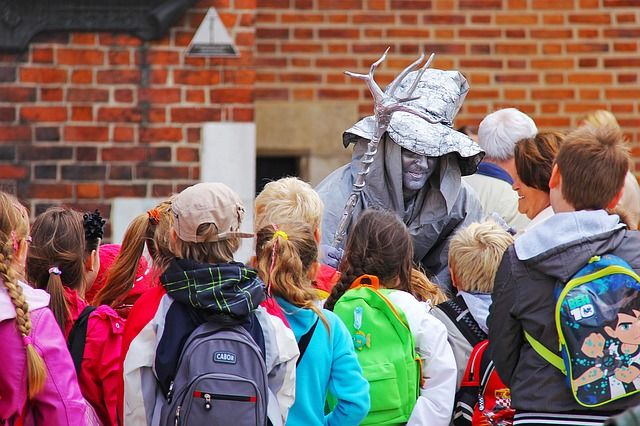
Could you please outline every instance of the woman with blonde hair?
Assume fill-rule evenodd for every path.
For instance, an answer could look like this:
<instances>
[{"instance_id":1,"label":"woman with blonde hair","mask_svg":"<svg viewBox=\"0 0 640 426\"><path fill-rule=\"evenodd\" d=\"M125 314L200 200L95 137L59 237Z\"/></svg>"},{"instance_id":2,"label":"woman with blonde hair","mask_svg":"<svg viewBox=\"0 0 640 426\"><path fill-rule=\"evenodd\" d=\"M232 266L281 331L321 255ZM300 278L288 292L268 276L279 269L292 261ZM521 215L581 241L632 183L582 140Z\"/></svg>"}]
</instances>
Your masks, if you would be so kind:
<instances>
[{"instance_id":1,"label":"woman with blonde hair","mask_svg":"<svg viewBox=\"0 0 640 426\"><path fill-rule=\"evenodd\" d=\"M0 339L3 343L3 349L0 353L0 365L4 366L0 379L0 418L3 423L14 424L20 421L24 424L87 424L86 416L93 414L81 394L72 362L64 338L48 305L50 296L44 291L33 289L23 281L26 257L29 244L29 220L27 210L12 196L0 191L0 280Z\"/></svg>"}]
</instances>

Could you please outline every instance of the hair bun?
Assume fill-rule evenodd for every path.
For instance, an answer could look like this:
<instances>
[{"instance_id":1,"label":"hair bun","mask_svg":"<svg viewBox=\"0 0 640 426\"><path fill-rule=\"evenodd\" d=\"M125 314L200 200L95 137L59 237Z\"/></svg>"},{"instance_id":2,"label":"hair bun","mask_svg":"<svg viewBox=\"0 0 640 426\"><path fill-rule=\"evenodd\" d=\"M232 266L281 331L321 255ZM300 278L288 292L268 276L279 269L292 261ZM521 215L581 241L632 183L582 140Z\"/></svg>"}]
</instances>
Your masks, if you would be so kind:
<instances>
[{"instance_id":1,"label":"hair bun","mask_svg":"<svg viewBox=\"0 0 640 426\"><path fill-rule=\"evenodd\" d=\"M102 239L104 234L104 225L106 221L102 218L98 209L97 209L92 213L85 213L83 216L83 224L85 232L85 239L88 240L98 239Z\"/></svg>"}]
</instances>

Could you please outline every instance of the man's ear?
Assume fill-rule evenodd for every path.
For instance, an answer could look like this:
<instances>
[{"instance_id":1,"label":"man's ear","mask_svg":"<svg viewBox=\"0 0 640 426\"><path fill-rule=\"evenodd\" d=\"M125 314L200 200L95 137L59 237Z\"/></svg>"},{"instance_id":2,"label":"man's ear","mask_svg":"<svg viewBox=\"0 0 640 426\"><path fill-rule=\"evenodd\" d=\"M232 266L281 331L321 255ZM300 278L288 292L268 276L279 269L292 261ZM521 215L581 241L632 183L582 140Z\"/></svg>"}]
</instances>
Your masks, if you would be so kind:
<instances>
[{"instance_id":1,"label":"man's ear","mask_svg":"<svg viewBox=\"0 0 640 426\"><path fill-rule=\"evenodd\" d=\"M549 187L552 188L556 188L561 182L561 177L557 164L554 164L552 170L551 176L549 182Z\"/></svg>"},{"instance_id":2,"label":"man's ear","mask_svg":"<svg viewBox=\"0 0 640 426\"><path fill-rule=\"evenodd\" d=\"M99 255L97 250L92 250L90 254L90 255L85 258L85 270L94 272L97 262L97 256Z\"/></svg>"},{"instance_id":3,"label":"man's ear","mask_svg":"<svg viewBox=\"0 0 640 426\"><path fill-rule=\"evenodd\" d=\"M607 208L612 209L616 206L622 197L624 192L624 185L620 190L607 206Z\"/></svg>"},{"instance_id":4,"label":"man's ear","mask_svg":"<svg viewBox=\"0 0 640 426\"><path fill-rule=\"evenodd\" d=\"M314 230L314 238L317 243L320 244L321 239L321 235L319 227Z\"/></svg>"}]
</instances>

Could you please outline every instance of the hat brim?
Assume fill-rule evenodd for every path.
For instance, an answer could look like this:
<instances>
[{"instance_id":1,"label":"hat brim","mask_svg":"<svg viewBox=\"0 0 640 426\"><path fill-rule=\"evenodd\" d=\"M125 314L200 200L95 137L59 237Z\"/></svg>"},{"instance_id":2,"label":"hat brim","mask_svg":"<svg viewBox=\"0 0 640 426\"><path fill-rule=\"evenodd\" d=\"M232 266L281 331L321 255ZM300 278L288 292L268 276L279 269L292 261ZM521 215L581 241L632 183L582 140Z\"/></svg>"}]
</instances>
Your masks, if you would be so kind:
<instances>
[{"instance_id":1,"label":"hat brim","mask_svg":"<svg viewBox=\"0 0 640 426\"><path fill-rule=\"evenodd\" d=\"M475 174L478 165L484 156L484 152L477 143L464 134L455 130L448 126L440 123L432 124L412 114L404 112L397 112L393 115L387 131L392 140L397 144L406 149L418 154L433 157L440 157L452 153L457 153L462 176ZM358 138L371 139L375 131L375 116L370 116L361 120L343 133L343 143L345 147L356 142Z\"/></svg>"}]
</instances>

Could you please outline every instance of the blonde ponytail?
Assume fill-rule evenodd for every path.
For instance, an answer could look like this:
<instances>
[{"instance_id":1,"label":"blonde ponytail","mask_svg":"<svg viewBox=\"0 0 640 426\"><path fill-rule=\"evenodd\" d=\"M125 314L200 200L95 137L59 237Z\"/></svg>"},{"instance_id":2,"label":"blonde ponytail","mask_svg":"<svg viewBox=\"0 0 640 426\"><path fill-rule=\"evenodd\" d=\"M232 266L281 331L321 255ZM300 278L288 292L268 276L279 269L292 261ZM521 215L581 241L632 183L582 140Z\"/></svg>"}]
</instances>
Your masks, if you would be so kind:
<instances>
[{"instance_id":1,"label":"blonde ponytail","mask_svg":"<svg viewBox=\"0 0 640 426\"><path fill-rule=\"evenodd\" d=\"M307 223L297 222L277 226L273 225L267 226L258 231L256 247L257 267L260 278L266 283L268 290L282 297L295 306L310 309L318 315L329 333L330 329L328 322L321 309L314 303L317 298L309 272L317 260L318 248L311 228Z\"/></svg>"}]
</instances>

